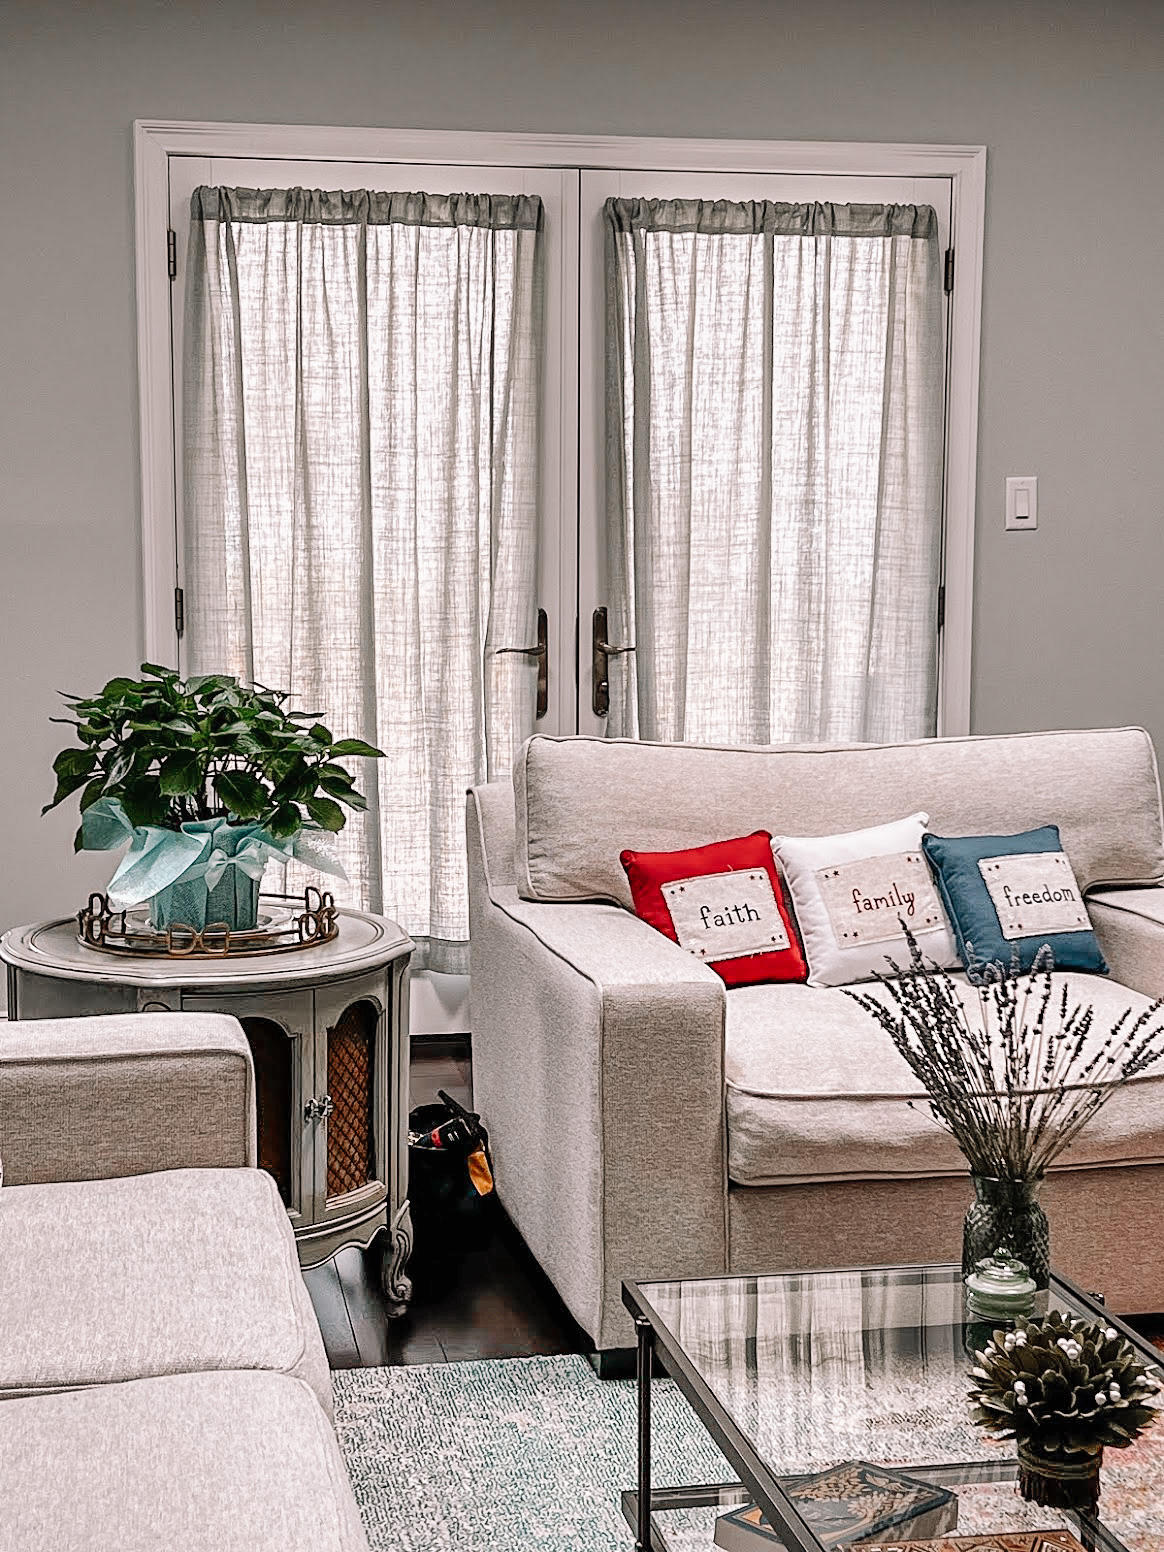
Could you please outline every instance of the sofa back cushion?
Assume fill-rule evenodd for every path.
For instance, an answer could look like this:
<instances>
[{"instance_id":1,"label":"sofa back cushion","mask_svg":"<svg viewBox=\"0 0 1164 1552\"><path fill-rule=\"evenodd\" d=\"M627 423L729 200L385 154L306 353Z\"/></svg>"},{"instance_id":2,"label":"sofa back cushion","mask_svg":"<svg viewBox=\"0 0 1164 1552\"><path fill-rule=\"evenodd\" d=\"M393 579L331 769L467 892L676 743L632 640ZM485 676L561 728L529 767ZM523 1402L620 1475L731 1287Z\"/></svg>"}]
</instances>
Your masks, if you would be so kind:
<instances>
[{"instance_id":1,"label":"sofa back cushion","mask_svg":"<svg viewBox=\"0 0 1164 1552\"><path fill-rule=\"evenodd\" d=\"M885 745L786 746L737 748L535 735L521 748L515 769L516 871L519 894L535 900L612 900L631 908L631 893L618 857L623 849L658 851L701 845L753 830L808 836L883 824L914 808L927 811L931 830L946 835L999 834L1055 823L1082 889L1102 884L1148 883L1164 879L1164 844L1159 783L1153 744L1144 729L1124 728L927 740Z\"/></svg>"}]
</instances>

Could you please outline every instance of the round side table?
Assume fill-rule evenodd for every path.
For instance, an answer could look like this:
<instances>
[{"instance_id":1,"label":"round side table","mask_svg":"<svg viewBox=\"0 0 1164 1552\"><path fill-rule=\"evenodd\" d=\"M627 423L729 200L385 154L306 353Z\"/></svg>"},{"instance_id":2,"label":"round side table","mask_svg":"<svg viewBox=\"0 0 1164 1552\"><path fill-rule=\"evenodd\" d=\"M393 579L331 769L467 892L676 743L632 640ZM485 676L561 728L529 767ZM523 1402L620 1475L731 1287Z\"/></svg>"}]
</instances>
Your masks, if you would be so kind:
<instances>
[{"instance_id":1,"label":"round side table","mask_svg":"<svg viewBox=\"0 0 1164 1552\"><path fill-rule=\"evenodd\" d=\"M408 968L413 944L397 923L371 914L341 909L338 936L329 943L280 953L226 958L137 956L104 952L79 942L75 917L13 928L0 939L0 955L7 967L9 1018L24 1019L158 1011L222 1012L236 1016L247 1034L255 1064L260 1166L273 1175L294 1227L301 1266L316 1266L350 1243L367 1248L382 1235L381 1284L391 1313L402 1313L412 1292L406 1269L413 1241L408 1198L407 1120L409 1099Z\"/></svg>"}]
</instances>

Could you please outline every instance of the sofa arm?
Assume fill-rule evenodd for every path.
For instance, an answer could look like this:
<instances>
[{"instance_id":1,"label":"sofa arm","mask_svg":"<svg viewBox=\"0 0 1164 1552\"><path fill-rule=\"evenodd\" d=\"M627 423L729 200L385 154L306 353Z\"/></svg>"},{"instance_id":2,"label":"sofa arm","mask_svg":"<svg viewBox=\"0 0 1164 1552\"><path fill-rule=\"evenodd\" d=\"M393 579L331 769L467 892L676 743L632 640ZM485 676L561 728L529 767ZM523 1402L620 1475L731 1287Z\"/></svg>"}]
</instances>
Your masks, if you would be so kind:
<instances>
[{"instance_id":1,"label":"sofa arm","mask_svg":"<svg viewBox=\"0 0 1164 1552\"><path fill-rule=\"evenodd\" d=\"M723 1044L726 1001L723 981L679 947L621 908L596 904L549 904L520 900L514 887L489 884L469 815L471 982L474 1101L490 1131L501 1201L573 1314L599 1348L627 1346L634 1334L620 1299L620 1279L723 1273L727 1262Z\"/></svg>"},{"instance_id":2,"label":"sofa arm","mask_svg":"<svg viewBox=\"0 0 1164 1552\"><path fill-rule=\"evenodd\" d=\"M1086 903L1093 926L1114 980L1152 998L1164 997L1164 886L1147 886L1098 890L1087 895Z\"/></svg>"},{"instance_id":3,"label":"sofa arm","mask_svg":"<svg viewBox=\"0 0 1164 1552\"><path fill-rule=\"evenodd\" d=\"M0 1148L6 1185L119 1177L175 1168L255 1166L257 1157L254 1072L249 1047L239 1022L225 1014L147 1013L0 1023Z\"/></svg>"}]
</instances>

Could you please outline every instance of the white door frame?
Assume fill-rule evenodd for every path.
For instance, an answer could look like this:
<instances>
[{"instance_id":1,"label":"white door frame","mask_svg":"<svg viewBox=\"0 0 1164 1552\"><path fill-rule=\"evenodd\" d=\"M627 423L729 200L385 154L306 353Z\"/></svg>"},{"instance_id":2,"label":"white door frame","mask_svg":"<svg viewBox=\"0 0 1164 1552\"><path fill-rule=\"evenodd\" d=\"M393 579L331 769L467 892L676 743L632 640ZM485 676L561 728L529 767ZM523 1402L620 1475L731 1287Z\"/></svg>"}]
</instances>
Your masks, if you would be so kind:
<instances>
[{"instance_id":1,"label":"white door frame","mask_svg":"<svg viewBox=\"0 0 1164 1552\"><path fill-rule=\"evenodd\" d=\"M169 188L168 160L172 156L228 157L632 170L843 174L903 177L950 176L953 186L952 245L956 254L956 276L950 314L945 507L945 619L939 668L938 733L953 736L969 732L978 389L986 162L986 147L828 142L739 141L306 126L193 123L140 120L134 123L135 227L142 510L143 617L146 656L170 664L176 656L173 604L176 581L175 526L176 509L170 331L171 285L168 272ZM578 250L564 243L564 280L577 287Z\"/></svg>"}]
</instances>

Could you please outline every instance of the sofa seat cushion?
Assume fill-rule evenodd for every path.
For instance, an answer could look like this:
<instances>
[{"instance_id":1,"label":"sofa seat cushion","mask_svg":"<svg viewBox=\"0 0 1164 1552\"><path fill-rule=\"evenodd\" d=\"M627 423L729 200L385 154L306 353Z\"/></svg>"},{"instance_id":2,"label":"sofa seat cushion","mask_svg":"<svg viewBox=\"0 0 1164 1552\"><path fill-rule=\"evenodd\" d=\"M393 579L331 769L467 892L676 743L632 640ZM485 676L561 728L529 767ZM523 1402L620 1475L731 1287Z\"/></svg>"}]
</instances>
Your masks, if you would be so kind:
<instances>
[{"instance_id":1,"label":"sofa seat cushion","mask_svg":"<svg viewBox=\"0 0 1164 1552\"><path fill-rule=\"evenodd\" d=\"M725 1070L727 1089L728 1173L734 1183L755 1186L829 1180L923 1178L964 1173L967 1167L952 1137L936 1125L920 1098L922 1088L884 1030L841 989L790 985L764 985L727 991ZM1164 1067L1163 1063L1125 1084L1086 1127L1058 1164L1064 1167L1164 1162ZM1095 1007L1093 1038L1103 1038L1125 1007L1138 1013L1150 1004L1143 996L1103 977L1055 973L1056 991L1066 981L1070 1000ZM977 1009L977 993L961 974L951 976L969 1010ZM885 989L865 982L856 990L885 999Z\"/></svg>"},{"instance_id":2,"label":"sofa seat cushion","mask_svg":"<svg viewBox=\"0 0 1164 1552\"><path fill-rule=\"evenodd\" d=\"M82 1391L10 1400L0 1405L0 1449L6 1497L0 1548L30 1552L292 1552L367 1552L367 1545L337 1441L310 1388L300 1380L265 1372L225 1372L166 1376Z\"/></svg>"},{"instance_id":3,"label":"sofa seat cushion","mask_svg":"<svg viewBox=\"0 0 1164 1552\"><path fill-rule=\"evenodd\" d=\"M0 1193L0 1397L112 1383L144 1377L203 1370L263 1369L299 1375L309 1383L330 1415L330 1377L319 1329L300 1270L291 1226L271 1176L257 1169L182 1169L110 1180L5 1187Z\"/></svg>"}]
</instances>

